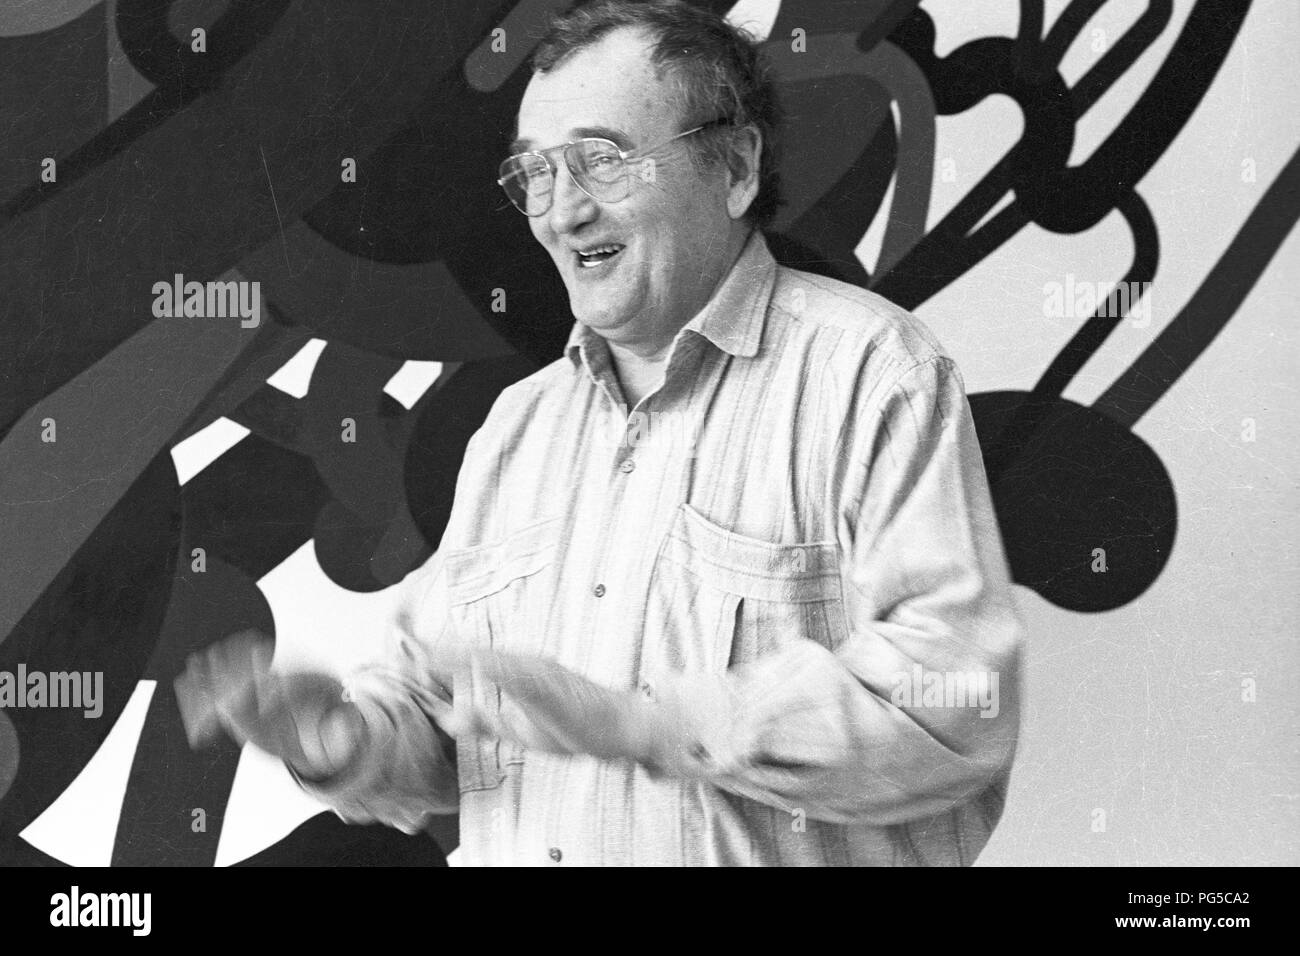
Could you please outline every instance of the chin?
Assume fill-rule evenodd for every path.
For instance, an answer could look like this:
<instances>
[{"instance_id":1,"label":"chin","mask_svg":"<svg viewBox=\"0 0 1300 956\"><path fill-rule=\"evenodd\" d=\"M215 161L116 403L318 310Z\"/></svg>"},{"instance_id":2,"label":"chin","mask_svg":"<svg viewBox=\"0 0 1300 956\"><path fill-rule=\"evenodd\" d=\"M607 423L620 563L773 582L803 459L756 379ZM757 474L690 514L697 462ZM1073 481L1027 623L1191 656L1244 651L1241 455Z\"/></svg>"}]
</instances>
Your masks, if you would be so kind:
<instances>
[{"instance_id":1,"label":"chin","mask_svg":"<svg viewBox=\"0 0 1300 956\"><path fill-rule=\"evenodd\" d=\"M571 310L576 320L598 331L612 330L622 324L625 318L625 313L621 310L613 309L602 303L590 301L584 304L576 304L571 297Z\"/></svg>"},{"instance_id":2,"label":"chin","mask_svg":"<svg viewBox=\"0 0 1300 956\"><path fill-rule=\"evenodd\" d=\"M589 311L580 315L575 312L575 319L599 333L603 334L617 327L619 323L618 318L602 311Z\"/></svg>"}]
</instances>

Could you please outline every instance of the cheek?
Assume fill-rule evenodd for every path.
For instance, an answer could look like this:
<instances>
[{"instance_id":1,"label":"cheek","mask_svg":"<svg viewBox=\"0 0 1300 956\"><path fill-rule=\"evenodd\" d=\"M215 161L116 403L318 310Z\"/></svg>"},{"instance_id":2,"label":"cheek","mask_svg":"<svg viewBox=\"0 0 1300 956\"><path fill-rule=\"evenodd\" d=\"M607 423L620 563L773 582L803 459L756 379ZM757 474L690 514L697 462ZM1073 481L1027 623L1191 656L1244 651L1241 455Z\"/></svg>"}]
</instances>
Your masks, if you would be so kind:
<instances>
[{"instance_id":1,"label":"cheek","mask_svg":"<svg viewBox=\"0 0 1300 956\"><path fill-rule=\"evenodd\" d=\"M553 251L554 243L554 237L552 231L548 228L546 216L528 218L528 225L533 238L540 244L549 250Z\"/></svg>"},{"instance_id":2,"label":"cheek","mask_svg":"<svg viewBox=\"0 0 1300 956\"><path fill-rule=\"evenodd\" d=\"M673 201L664 213L666 219L672 223L672 227L679 235L683 235L693 242L707 242L709 237L717 231L719 223L726 218L726 192L715 182L695 178L688 184L682 184L682 188L672 197Z\"/></svg>"}]
</instances>

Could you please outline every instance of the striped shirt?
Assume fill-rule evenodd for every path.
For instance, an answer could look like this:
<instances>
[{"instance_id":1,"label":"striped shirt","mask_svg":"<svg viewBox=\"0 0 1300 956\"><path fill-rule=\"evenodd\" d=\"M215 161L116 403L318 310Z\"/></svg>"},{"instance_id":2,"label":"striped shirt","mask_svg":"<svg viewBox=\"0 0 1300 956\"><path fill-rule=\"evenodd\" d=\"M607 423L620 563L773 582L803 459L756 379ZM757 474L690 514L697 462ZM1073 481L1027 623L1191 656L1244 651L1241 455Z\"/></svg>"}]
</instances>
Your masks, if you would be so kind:
<instances>
[{"instance_id":1,"label":"striped shirt","mask_svg":"<svg viewBox=\"0 0 1300 956\"><path fill-rule=\"evenodd\" d=\"M971 864L1001 815L1019 721L1018 674L1022 630L962 378L929 329L873 292L778 265L756 231L707 305L674 338L661 386L628 411L604 340L576 323L562 358L504 391L467 449L448 526L436 555L407 577L386 660L352 677L348 689L372 729L367 754L343 778L309 787L348 821L379 820L414 832L428 813L458 810L463 863L561 865L834 864ZM451 637L554 659L601 685L653 697L666 691L695 718L701 741L696 765L665 776L633 762L528 751L508 741L441 738L428 716L446 710L450 694L428 666L429 649ZM490 707L495 689L482 682L457 689Z\"/></svg>"}]
</instances>

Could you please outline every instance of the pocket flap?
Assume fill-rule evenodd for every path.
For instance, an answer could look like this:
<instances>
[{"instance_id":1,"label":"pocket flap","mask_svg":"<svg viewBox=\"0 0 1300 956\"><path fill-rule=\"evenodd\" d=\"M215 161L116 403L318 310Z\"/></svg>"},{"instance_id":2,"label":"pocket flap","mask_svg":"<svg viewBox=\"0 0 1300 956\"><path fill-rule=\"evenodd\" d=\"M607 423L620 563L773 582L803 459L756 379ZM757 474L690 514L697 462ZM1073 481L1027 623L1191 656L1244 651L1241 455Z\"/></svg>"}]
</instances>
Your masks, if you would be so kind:
<instances>
[{"instance_id":1,"label":"pocket flap","mask_svg":"<svg viewBox=\"0 0 1300 956\"><path fill-rule=\"evenodd\" d=\"M532 524L513 533L500 542L447 552L445 563L449 601L453 604L462 604L477 600L502 590L513 581L536 573L554 562L561 519L557 516Z\"/></svg>"},{"instance_id":2,"label":"pocket flap","mask_svg":"<svg viewBox=\"0 0 1300 956\"><path fill-rule=\"evenodd\" d=\"M665 544L665 556L690 569L715 586L741 596L760 600L799 603L833 600L840 598L840 588L837 548L832 542L775 544L735 533L711 522L690 505L682 503Z\"/></svg>"}]
</instances>

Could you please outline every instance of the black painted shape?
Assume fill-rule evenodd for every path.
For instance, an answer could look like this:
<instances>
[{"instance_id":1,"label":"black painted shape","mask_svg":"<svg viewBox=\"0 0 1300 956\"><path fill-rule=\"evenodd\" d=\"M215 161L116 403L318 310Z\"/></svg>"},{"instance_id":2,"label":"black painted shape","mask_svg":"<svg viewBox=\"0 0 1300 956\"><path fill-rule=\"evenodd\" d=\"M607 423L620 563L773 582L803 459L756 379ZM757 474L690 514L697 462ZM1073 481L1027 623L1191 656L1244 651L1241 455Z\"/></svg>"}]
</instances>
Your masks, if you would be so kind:
<instances>
[{"instance_id":1,"label":"black painted shape","mask_svg":"<svg viewBox=\"0 0 1300 956\"><path fill-rule=\"evenodd\" d=\"M1118 208L1130 229L1134 247L1133 260L1127 273L1109 294L1105 303L1100 303L1092 316L1084 322L1042 374L1034 389L1035 394L1042 396L1061 394L1073 378L1137 303L1128 294L1129 310L1121 309L1122 297L1120 290L1131 290L1155 279L1159 263L1160 249L1158 228L1147 204L1134 192L1120 198Z\"/></svg>"},{"instance_id":2,"label":"black painted shape","mask_svg":"<svg viewBox=\"0 0 1300 956\"><path fill-rule=\"evenodd\" d=\"M187 523L171 599L161 636L144 675L157 683L135 752L118 824L112 859L113 865L211 866L215 860L227 803L240 757L240 748L224 736L212 746L196 751L188 746L175 696L174 680L184 669L187 656L240 631L251 629L274 635L272 610L251 578L209 554L204 572L194 571L190 549L203 546L203 539ZM203 827L196 830L193 810L204 810Z\"/></svg>"},{"instance_id":3,"label":"black painted shape","mask_svg":"<svg viewBox=\"0 0 1300 956\"><path fill-rule=\"evenodd\" d=\"M1031 588L1060 608L1081 612L1111 611L1137 598L1157 579L1171 552L1177 527L1176 499L1170 476L1154 451L1130 430L1096 411L1059 397L1037 398L1021 391L971 394L970 403L984 455L1008 462L990 486L1014 581ZM1028 413L1041 424L1024 443L1003 449L999 437L1026 403L1038 405ZM1105 549L1106 572L1092 570L1095 548Z\"/></svg>"},{"instance_id":4,"label":"black painted shape","mask_svg":"<svg viewBox=\"0 0 1300 956\"><path fill-rule=\"evenodd\" d=\"M888 189L898 158L898 138L886 104L886 121L880 123L860 155L814 205L786 230L783 237L770 246L775 257L785 265L837 278L867 288L869 275L854 251L880 209ZM817 250L818 255L798 263L781 258L801 248Z\"/></svg>"},{"instance_id":5,"label":"black painted shape","mask_svg":"<svg viewBox=\"0 0 1300 956\"><path fill-rule=\"evenodd\" d=\"M1112 211L1120 197L1142 179L1182 130L1218 74L1249 8L1249 3L1198 0L1158 72L1131 109L1092 155L1077 167L1049 169L1044 177L1017 183L1017 201L1027 202L1033 220L1049 230L1076 233L1090 228Z\"/></svg>"},{"instance_id":6,"label":"black painted shape","mask_svg":"<svg viewBox=\"0 0 1300 956\"><path fill-rule=\"evenodd\" d=\"M0 38L0 127L5 131L0 142L0 201L39 181L44 157L59 159L99 131L108 108L107 49L104 41L105 5L99 4L67 23L40 33ZM61 162L57 167L58 179L63 179L68 171Z\"/></svg>"},{"instance_id":7,"label":"black painted shape","mask_svg":"<svg viewBox=\"0 0 1300 956\"><path fill-rule=\"evenodd\" d=\"M934 25L927 13L918 9L890 37L918 63L931 85L939 114L964 111L994 91L1012 95L1025 114L1025 131L1020 142L908 256L874 286L878 292L912 310L988 255L1028 220L1053 231L1074 233L1089 229L1112 210L1160 157L1182 129L1218 73L1249 5L1217 4L1201 0L1193 10L1162 65L1129 114L1081 166L1067 168L1076 109L1101 97L1103 81L1117 79L1119 65L1136 60L1141 42L1154 40L1161 10L1157 7L1125 34L1125 46L1103 70L1085 76L1086 87L1078 102L1039 48L1035 69L1025 68L1027 40L980 39L964 45L942 60L933 55ZM974 234L967 234L1009 188L1015 192L1015 203Z\"/></svg>"},{"instance_id":8,"label":"black painted shape","mask_svg":"<svg viewBox=\"0 0 1300 956\"><path fill-rule=\"evenodd\" d=\"M442 263L396 264L365 262L351 250L342 250L301 221L288 226L277 242L267 243L240 260L240 273L259 278L264 295L274 299L277 312L317 338L400 360L467 361L516 351L484 317L492 296L474 302L462 291L454 275ZM367 181L364 191L378 196L384 189ZM369 166L362 166L360 174L371 177ZM367 231L377 227L371 222L361 227Z\"/></svg>"},{"instance_id":9,"label":"black painted shape","mask_svg":"<svg viewBox=\"0 0 1300 956\"><path fill-rule=\"evenodd\" d=\"M309 395L301 401L265 385L236 409L231 418L280 446L308 457L329 493L313 523L316 555L323 571L339 586L358 592L376 591L395 583L430 550L408 518L401 469L412 420L396 402L384 401L383 387L402 364L397 360L332 344L323 351L314 369Z\"/></svg>"},{"instance_id":10,"label":"black painted shape","mask_svg":"<svg viewBox=\"0 0 1300 956\"><path fill-rule=\"evenodd\" d=\"M866 283L863 277L867 274L859 261L856 268L843 256L827 256L819 246L815 246L787 234L774 232L765 234L772 256L781 264L790 268L865 287Z\"/></svg>"},{"instance_id":11,"label":"black painted shape","mask_svg":"<svg viewBox=\"0 0 1300 956\"><path fill-rule=\"evenodd\" d=\"M256 581L284 561L309 538L318 513L331 496L309 458L286 449L257 434L249 434L191 479L182 490L186 547L177 579L188 587L201 576L191 570L190 548L204 547L208 558L228 563Z\"/></svg>"},{"instance_id":12,"label":"black painted shape","mask_svg":"<svg viewBox=\"0 0 1300 956\"><path fill-rule=\"evenodd\" d=\"M22 757L16 780L0 804L0 841L21 831L66 789L101 745L137 685L159 635L169 597L180 534L180 512L175 476L169 456L164 453L155 458L0 646L0 670L14 671L20 661L31 671L103 671L103 714L92 720L76 709L14 709L7 712L19 735Z\"/></svg>"},{"instance_id":13,"label":"black painted shape","mask_svg":"<svg viewBox=\"0 0 1300 956\"><path fill-rule=\"evenodd\" d=\"M0 829L0 867L69 867L69 865L45 853L15 834L9 834Z\"/></svg>"},{"instance_id":14,"label":"black painted shape","mask_svg":"<svg viewBox=\"0 0 1300 956\"><path fill-rule=\"evenodd\" d=\"M34 182L0 206L0 225L31 210L56 193L68 189L93 170L122 152L143 136L181 112L198 97L215 89L225 74L271 31L288 6L288 0L231 0L231 9L208 29L208 52L197 54L171 34L167 24L168 10L175 0L120 0L115 22L122 48L132 65L157 86L117 120L59 161L59 176L55 183Z\"/></svg>"},{"instance_id":15,"label":"black painted shape","mask_svg":"<svg viewBox=\"0 0 1300 956\"><path fill-rule=\"evenodd\" d=\"M1011 96L1026 115L1022 138L888 274L877 277L873 289L907 309L914 309L985 258L1028 221L1026 210L1015 203L974 232L976 226L1010 189L1031 188L1036 175L1067 162L1073 142L1075 119L1068 89L1057 73L1026 71L1019 67L1024 45L1018 40L990 38L970 42L940 61L932 54L933 22L920 10L891 37L919 64L930 83L939 115L963 112L995 92Z\"/></svg>"},{"instance_id":16,"label":"black painted shape","mask_svg":"<svg viewBox=\"0 0 1300 956\"><path fill-rule=\"evenodd\" d=\"M228 0L228 8L206 30L206 50L198 53L192 49L190 36L180 38L173 33L170 23L170 8L181 5L175 0L119 0L116 15L116 27L120 43L130 62L144 77L182 103L218 85L226 72L269 35L289 5L289 0Z\"/></svg>"},{"instance_id":17,"label":"black painted shape","mask_svg":"<svg viewBox=\"0 0 1300 956\"><path fill-rule=\"evenodd\" d=\"M460 46L474 41L480 9L450 21L415 0L390 0L382 8L353 1L332 6L328 17L297 6L288 7L269 36L228 71L223 82L168 119L77 178L67 179L26 215L0 223L0 332L12 348L0 352L0 378L9 384L0 395L0 431L7 430L22 411L97 360L151 318L152 284L179 271L191 279L214 280L339 185L340 157L355 154L386 138L428 89L434 75L457 67ZM130 126L139 104L98 136L108 143ZM332 68L321 74L322 57Z\"/></svg>"},{"instance_id":18,"label":"black painted shape","mask_svg":"<svg viewBox=\"0 0 1300 956\"><path fill-rule=\"evenodd\" d=\"M426 834L406 835L397 830L379 825L346 825L334 813L322 813L306 821L277 844L235 865L249 867L274 867L293 866L318 867L442 867L447 865L445 857L436 842Z\"/></svg>"},{"instance_id":19,"label":"black painted shape","mask_svg":"<svg viewBox=\"0 0 1300 956\"><path fill-rule=\"evenodd\" d=\"M1076 83L1071 92L1075 115L1082 117L1155 41L1169 23L1173 10L1172 0L1152 0L1136 22L1109 48L1098 62Z\"/></svg>"},{"instance_id":20,"label":"black painted shape","mask_svg":"<svg viewBox=\"0 0 1300 956\"><path fill-rule=\"evenodd\" d=\"M531 73L523 67L498 89L486 94L469 88L460 72L438 79L428 96L396 132L358 164L358 179L381 187L339 186L303 216L305 222L336 246L361 258L393 263L443 262L463 291L497 333L540 367L559 355L572 323L567 293L551 259L531 235L527 219L516 211L495 181L497 168L513 135L517 108ZM418 333L392 329L386 335L396 345L418 340ZM506 290L506 311L498 314L490 308L496 288ZM376 349L374 332L359 328L357 345Z\"/></svg>"},{"instance_id":21,"label":"black painted shape","mask_svg":"<svg viewBox=\"0 0 1300 956\"><path fill-rule=\"evenodd\" d=\"M1032 392L1033 400L1025 402L1005 424L1005 430L998 435L996 450L988 450L985 462L990 481L996 481L1012 456L1029 442L1033 432L1043 427L1042 416L1055 407L1052 400L1063 393L1070 381L1137 303L1130 291L1154 280L1159 260L1159 245L1156 225L1145 202L1132 192L1120 200L1120 208L1132 233L1135 252L1129 271L1060 352L1040 378Z\"/></svg>"},{"instance_id":22,"label":"black painted shape","mask_svg":"<svg viewBox=\"0 0 1300 956\"><path fill-rule=\"evenodd\" d=\"M435 384L410 413L381 391L397 364L392 360L331 344L319 357L307 397L300 400L265 385L227 414L253 432L192 479L186 489L187 514L196 524L194 539L256 579L272 569L309 538L315 538L315 558L333 582L352 591L370 592L392 585L428 557L441 534L465 446L502 389L537 369L523 356L466 364L448 379ZM354 419L356 442L343 442L341 421ZM419 501L413 515L407 502L408 491Z\"/></svg>"},{"instance_id":23,"label":"black painted shape","mask_svg":"<svg viewBox=\"0 0 1300 956\"><path fill-rule=\"evenodd\" d=\"M232 361L223 374L174 436L173 444L178 444L210 425L218 418L229 416L237 407L266 385L266 380L296 355L311 337L309 330L292 322L273 301L264 302L263 320L254 340Z\"/></svg>"}]
</instances>

